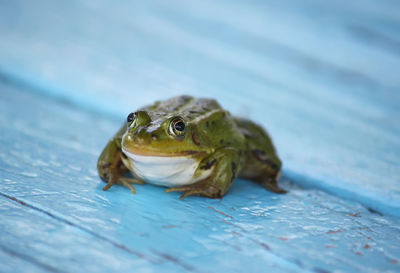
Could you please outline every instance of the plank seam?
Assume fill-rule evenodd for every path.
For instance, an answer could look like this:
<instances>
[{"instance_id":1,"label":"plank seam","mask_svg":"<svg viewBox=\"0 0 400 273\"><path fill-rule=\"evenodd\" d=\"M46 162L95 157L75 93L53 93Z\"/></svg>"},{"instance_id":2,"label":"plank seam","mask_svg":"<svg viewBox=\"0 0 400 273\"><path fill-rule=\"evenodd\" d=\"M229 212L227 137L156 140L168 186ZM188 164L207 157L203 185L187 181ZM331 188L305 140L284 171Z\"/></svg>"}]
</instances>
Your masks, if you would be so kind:
<instances>
[{"instance_id":1,"label":"plank seam","mask_svg":"<svg viewBox=\"0 0 400 273\"><path fill-rule=\"evenodd\" d=\"M138 257L146 260L153 264L160 264L164 262L170 262L176 265L189 272L202 272L202 271L183 261L169 254L152 249L153 253L161 259L155 259L147 256L137 251L131 249L124 245L114 241L108 238L98 234L88 229L61 217L53 214L45 210L35 206L27 203L17 198L4 193L0 192L0 196L1 196L19 204L26 207L46 215L56 220L79 229L101 240L103 240L120 249ZM267 251L268 255L275 258L278 263L287 268L291 270L295 270L301 272L312 272L308 270L301 267L297 264L291 261L281 257L275 254L270 251ZM60 271L54 271L57 272L62 272Z\"/></svg>"},{"instance_id":2,"label":"plank seam","mask_svg":"<svg viewBox=\"0 0 400 273\"><path fill-rule=\"evenodd\" d=\"M60 221L68 225L72 226L97 238L101 240L105 241L114 246L122 250L139 258L144 259L148 261L153 264L158 264L162 262L159 260L151 259L151 258L120 243L114 241L104 236L98 234L86 228L79 225L68 220L53 214L47 211L25 202L15 197L0 192L0 196L1 196L18 203L21 205L29 208L46 215L58 221Z\"/></svg>"},{"instance_id":3,"label":"plank seam","mask_svg":"<svg viewBox=\"0 0 400 273\"><path fill-rule=\"evenodd\" d=\"M0 249L7 254L11 256L15 256L19 258L37 266L46 270L50 272L63 273L68 271L63 271L51 266L41 262L37 260L30 256L25 255L8 248L2 245L0 245Z\"/></svg>"}]
</instances>

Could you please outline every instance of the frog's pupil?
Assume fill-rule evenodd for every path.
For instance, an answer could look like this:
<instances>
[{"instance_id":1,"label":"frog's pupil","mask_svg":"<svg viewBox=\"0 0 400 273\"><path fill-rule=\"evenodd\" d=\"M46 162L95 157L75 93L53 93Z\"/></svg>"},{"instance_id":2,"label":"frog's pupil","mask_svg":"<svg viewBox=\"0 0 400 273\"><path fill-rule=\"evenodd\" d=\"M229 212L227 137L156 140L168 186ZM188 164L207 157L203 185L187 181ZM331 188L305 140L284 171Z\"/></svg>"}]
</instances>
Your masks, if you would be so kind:
<instances>
[{"instance_id":1,"label":"frog's pupil","mask_svg":"<svg viewBox=\"0 0 400 273\"><path fill-rule=\"evenodd\" d=\"M185 124L182 122L180 121L176 123L175 124L174 126L176 130L180 132L184 131L185 127Z\"/></svg>"},{"instance_id":2,"label":"frog's pupil","mask_svg":"<svg viewBox=\"0 0 400 273\"><path fill-rule=\"evenodd\" d=\"M127 118L127 122L132 122L133 121L135 117L135 113L130 113Z\"/></svg>"}]
</instances>

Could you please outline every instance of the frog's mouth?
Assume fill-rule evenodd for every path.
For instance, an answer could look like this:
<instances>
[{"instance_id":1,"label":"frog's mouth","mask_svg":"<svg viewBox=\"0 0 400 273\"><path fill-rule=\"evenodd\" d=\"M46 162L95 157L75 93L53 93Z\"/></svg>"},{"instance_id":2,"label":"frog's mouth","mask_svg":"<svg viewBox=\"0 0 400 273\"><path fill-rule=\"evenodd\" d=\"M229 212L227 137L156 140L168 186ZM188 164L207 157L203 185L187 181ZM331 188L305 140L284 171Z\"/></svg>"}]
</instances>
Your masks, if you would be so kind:
<instances>
[{"instance_id":1,"label":"frog's mouth","mask_svg":"<svg viewBox=\"0 0 400 273\"><path fill-rule=\"evenodd\" d=\"M159 185L171 187L174 186L181 186L191 184L209 176L211 173L212 169L202 172L201 175L195 176L195 173L201 161L192 157L188 154L172 155L146 154L132 153L122 148L122 150L129 160L124 160L124 163L135 175L149 183Z\"/></svg>"},{"instance_id":2,"label":"frog's mouth","mask_svg":"<svg viewBox=\"0 0 400 273\"><path fill-rule=\"evenodd\" d=\"M154 150L148 149L138 146L134 145L136 146L128 146L129 150L123 147L122 146L122 151L126 154L132 154L146 156L167 157L183 157L181 156L190 157L190 156L195 157L200 156L205 153L204 151L200 151L190 150L182 151L176 152L178 151L169 152L165 152Z\"/></svg>"}]
</instances>

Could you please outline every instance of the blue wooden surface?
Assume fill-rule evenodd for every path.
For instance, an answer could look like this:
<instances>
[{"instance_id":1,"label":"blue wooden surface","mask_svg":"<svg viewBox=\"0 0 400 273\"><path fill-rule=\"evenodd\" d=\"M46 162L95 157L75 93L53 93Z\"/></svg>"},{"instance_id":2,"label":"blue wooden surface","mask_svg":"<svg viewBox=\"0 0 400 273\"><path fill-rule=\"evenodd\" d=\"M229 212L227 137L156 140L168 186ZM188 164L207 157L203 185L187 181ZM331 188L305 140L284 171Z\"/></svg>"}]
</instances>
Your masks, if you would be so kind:
<instances>
[{"instance_id":1,"label":"blue wooden surface","mask_svg":"<svg viewBox=\"0 0 400 273\"><path fill-rule=\"evenodd\" d=\"M239 272L281 271L286 272L395 272L400 270L400 138L400 77L400 29L399 4L394 1L337 1L327 4L308 0L301 3L252 1L248 2L211 1L191 2L172 1L167 4L158 1L113 3L104 1L88 2L20 1L0 2L0 213L0 272L75 272L80 271L175 272L179 271L212 272L226 271ZM216 98L233 113L250 117L267 127L273 137L284 164L283 186L290 191L285 195L275 195L240 179L222 201L194 197L179 202L177 193L164 194L162 187L137 186L138 195L132 196L127 188L115 187L104 193L95 169L97 155L131 110L153 101L182 93Z\"/></svg>"}]
</instances>

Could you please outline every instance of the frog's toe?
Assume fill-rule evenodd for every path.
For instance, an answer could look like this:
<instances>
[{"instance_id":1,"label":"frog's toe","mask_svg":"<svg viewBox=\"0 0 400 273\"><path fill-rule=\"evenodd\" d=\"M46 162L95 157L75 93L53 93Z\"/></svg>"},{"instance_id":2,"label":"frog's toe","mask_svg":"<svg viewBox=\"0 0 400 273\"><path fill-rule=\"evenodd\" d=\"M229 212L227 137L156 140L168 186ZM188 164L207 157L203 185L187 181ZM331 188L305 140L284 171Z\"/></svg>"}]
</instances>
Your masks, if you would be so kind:
<instances>
[{"instance_id":1,"label":"frog's toe","mask_svg":"<svg viewBox=\"0 0 400 273\"><path fill-rule=\"evenodd\" d=\"M174 192L181 192L188 191L192 189L192 187L188 186L183 186L181 187L177 187L169 188L165 190L165 193Z\"/></svg>"},{"instance_id":2,"label":"frog's toe","mask_svg":"<svg viewBox=\"0 0 400 273\"><path fill-rule=\"evenodd\" d=\"M123 181L125 180L120 180L121 184L129 188L130 188L130 189L133 195L134 194L136 193L134 186L129 182Z\"/></svg>"},{"instance_id":3,"label":"frog's toe","mask_svg":"<svg viewBox=\"0 0 400 273\"><path fill-rule=\"evenodd\" d=\"M200 190L190 190L185 192L180 196L180 198L178 199L182 200L186 197L188 196L197 195L204 195L202 191Z\"/></svg>"},{"instance_id":4,"label":"frog's toe","mask_svg":"<svg viewBox=\"0 0 400 273\"><path fill-rule=\"evenodd\" d=\"M138 184L142 185L145 184L144 181L138 179L125 177L120 177L118 180L119 183L129 188L134 195L136 192L134 186L131 184Z\"/></svg>"},{"instance_id":5,"label":"frog's toe","mask_svg":"<svg viewBox=\"0 0 400 273\"><path fill-rule=\"evenodd\" d=\"M283 194L287 193L287 191L283 189L281 189L278 185L277 181L274 181L268 180L261 183L260 182L261 186L262 186L268 190L278 194Z\"/></svg>"},{"instance_id":6,"label":"frog's toe","mask_svg":"<svg viewBox=\"0 0 400 273\"><path fill-rule=\"evenodd\" d=\"M203 196L211 198L222 198L221 191L220 191L212 187L205 188L199 185L191 185L187 186L173 188L170 188L165 191L166 193L173 192L180 192L184 193L180 196L180 200L182 200L186 197L194 195Z\"/></svg>"},{"instance_id":7,"label":"frog's toe","mask_svg":"<svg viewBox=\"0 0 400 273\"><path fill-rule=\"evenodd\" d=\"M104 191L106 191L112 187L116 182L116 180L112 174L110 175L109 175L107 184L101 189Z\"/></svg>"},{"instance_id":8,"label":"frog's toe","mask_svg":"<svg viewBox=\"0 0 400 273\"><path fill-rule=\"evenodd\" d=\"M132 178L122 177L113 178L116 176L110 175L109 181L107 183L103 188L104 191L108 190L110 188L114 185L117 184L125 186L129 188L134 195L136 192L134 186L131 184L143 184L145 183L141 180L136 179Z\"/></svg>"},{"instance_id":9,"label":"frog's toe","mask_svg":"<svg viewBox=\"0 0 400 273\"><path fill-rule=\"evenodd\" d=\"M184 186L182 187L178 187L170 188L165 190L166 193L173 192L183 192L183 193L180 198L180 200L182 200L186 197L191 195L200 194L200 190L193 189L193 186Z\"/></svg>"},{"instance_id":10,"label":"frog's toe","mask_svg":"<svg viewBox=\"0 0 400 273\"><path fill-rule=\"evenodd\" d=\"M117 180L122 184L126 185L127 184L137 184L141 185L145 184L145 182L141 180L133 178L123 177L121 177Z\"/></svg>"},{"instance_id":11,"label":"frog's toe","mask_svg":"<svg viewBox=\"0 0 400 273\"><path fill-rule=\"evenodd\" d=\"M107 183L102 189L104 191L106 191L113 186L114 183L111 181Z\"/></svg>"}]
</instances>

